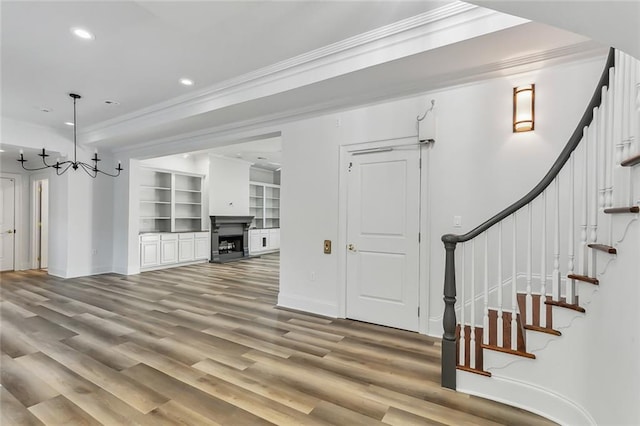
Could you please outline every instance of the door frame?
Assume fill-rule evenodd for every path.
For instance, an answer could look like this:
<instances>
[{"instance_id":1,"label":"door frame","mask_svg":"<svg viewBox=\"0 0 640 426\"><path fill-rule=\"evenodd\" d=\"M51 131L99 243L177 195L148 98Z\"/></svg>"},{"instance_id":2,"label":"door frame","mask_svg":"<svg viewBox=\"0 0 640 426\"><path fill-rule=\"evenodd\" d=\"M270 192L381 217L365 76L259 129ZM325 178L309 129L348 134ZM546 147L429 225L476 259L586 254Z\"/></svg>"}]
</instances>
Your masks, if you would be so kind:
<instances>
[{"instance_id":1,"label":"door frame","mask_svg":"<svg viewBox=\"0 0 640 426\"><path fill-rule=\"evenodd\" d=\"M23 175L15 173L10 173L2 172L0 175L3 178L14 179L14 227L16 231L14 235L14 270L23 270L28 269L28 259L25 259L23 255L24 248L28 243L29 239L26 233L23 218Z\"/></svg>"},{"instance_id":2,"label":"door frame","mask_svg":"<svg viewBox=\"0 0 640 426\"><path fill-rule=\"evenodd\" d=\"M418 143L416 135L375 141L357 142L340 146L339 151L339 189L338 212L338 234L335 249L338 262L337 290L338 314L340 318L346 318L347 278L347 228L348 168L350 155L354 152L363 150L391 148L405 146ZM428 199L428 158L431 145L420 144L418 148L422 161L420 177L420 208L419 229L421 233L421 238L418 248L419 267L418 272L418 304L420 312L419 323L419 333L426 334L428 330L429 309L430 237L430 213Z\"/></svg>"},{"instance_id":3,"label":"door frame","mask_svg":"<svg viewBox=\"0 0 640 426\"><path fill-rule=\"evenodd\" d=\"M36 203L37 194L35 185L37 181L46 180L50 183L48 185L49 205L50 207L51 186L50 177L51 179L51 174L47 172L40 172L29 175L29 187L31 204L30 205L30 227L31 236L30 240L31 244L30 249L30 269L39 269L39 264L37 259L38 255L37 250L37 224L38 220L36 207L37 201ZM50 238L47 238L47 245L48 249L50 246L49 242ZM46 221L49 225L49 220Z\"/></svg>"}]
</instances>

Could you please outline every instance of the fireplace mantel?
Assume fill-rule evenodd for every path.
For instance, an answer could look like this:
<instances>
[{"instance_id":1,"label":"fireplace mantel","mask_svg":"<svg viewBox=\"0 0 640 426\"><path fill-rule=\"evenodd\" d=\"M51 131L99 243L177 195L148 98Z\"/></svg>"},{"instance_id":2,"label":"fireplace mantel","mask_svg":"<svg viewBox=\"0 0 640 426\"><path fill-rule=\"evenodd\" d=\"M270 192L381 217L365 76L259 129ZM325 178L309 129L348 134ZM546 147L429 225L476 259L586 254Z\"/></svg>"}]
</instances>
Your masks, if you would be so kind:
<instances>
[{"instance_id":1,"label":"fireplace mantel","mask_svg":"<svg viewBox=\"0 0 640 426\"><path fill-rule=\"evenodd\" d=\"M211 224L211 263L219 263L243 258L249 256L248 231L254 217L252 216L210 216ZM221 253L220 247L221 241L234 241L234 249L230 250L226 249Z\"/></svg>"}]
</instances>

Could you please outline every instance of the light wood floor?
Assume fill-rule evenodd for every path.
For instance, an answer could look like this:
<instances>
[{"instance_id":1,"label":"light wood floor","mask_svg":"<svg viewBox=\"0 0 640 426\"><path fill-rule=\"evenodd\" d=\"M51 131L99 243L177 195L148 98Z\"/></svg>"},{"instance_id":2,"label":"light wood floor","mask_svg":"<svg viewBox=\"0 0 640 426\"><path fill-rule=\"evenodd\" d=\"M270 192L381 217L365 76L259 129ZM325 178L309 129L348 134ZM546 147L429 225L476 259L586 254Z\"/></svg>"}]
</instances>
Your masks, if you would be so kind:
<instances>
[{"instance_id":1,"label":"light wood floor","mask_svg":"<svg viewBox=\"0 0 640 426\"><path fill-rule=\"evenodd\" d=\"M270 256L222 265L202 264L128 276L111 274L67 280L58 279L37 271L1 273L1 424L5 426L37 424L60 425L82 424L211 425L309 424L368 425L380 424L431 425L551 424L538 416L507 406L439 388L440 341L413 333L347 320L337 320L275 308L278 286L278 255Z\"/></svg>"}]
</instances>

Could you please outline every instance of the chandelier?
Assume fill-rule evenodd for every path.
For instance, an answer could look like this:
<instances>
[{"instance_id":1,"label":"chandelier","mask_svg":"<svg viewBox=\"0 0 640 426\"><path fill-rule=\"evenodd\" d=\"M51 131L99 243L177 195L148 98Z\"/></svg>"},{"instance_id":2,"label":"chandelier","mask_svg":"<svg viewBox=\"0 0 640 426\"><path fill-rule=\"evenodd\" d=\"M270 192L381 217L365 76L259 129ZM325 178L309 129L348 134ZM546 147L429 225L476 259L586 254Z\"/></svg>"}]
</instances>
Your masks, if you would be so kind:
<instances>
[{"instance_id":1,"label":"chandelier","mask_svg":"<svg viewBox=\"0 0 640 426\"><path fill-rule=\"evenodd\" d=\"M47 163L46 158L50 156L43 147L42 153L36 155L41 156L44 167L30 168L25 167L26 160L22 150L20 152L20 157L17 161L21 163L22 168L28 171L35 171L50 168L56 169L56 175L61 175L71 168L74 170L83 169L91 178L96 178L99 173L112 177L117 177L123 169L119 161L115 169L117 173L113 174L103 171L98 168L98 162L101 161L96 151L92 159L93 165L77 160L77 133L76 110L76 101L82 97L77 94L72 93L68 95L73 99L73 124L74 130L73 134L74 148L74 157L73 161L68 160L61 162L57 160L55 164L51 164Z\"/></svg>"}]
</instances>

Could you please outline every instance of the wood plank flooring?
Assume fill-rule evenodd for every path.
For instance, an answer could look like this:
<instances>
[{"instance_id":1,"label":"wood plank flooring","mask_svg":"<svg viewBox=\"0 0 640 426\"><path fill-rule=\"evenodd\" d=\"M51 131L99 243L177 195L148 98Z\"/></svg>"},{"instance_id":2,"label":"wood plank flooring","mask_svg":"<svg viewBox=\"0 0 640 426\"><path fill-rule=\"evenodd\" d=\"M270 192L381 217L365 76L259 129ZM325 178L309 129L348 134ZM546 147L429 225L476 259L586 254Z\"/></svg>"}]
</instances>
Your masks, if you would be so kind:
<instances>
[{"instance_id":1,"label":"wood plank flooring","mask_svg":"<svg viewBox=\"0 0 640 426\"><path fill-rule=\"evenodd\" d=\"M0 305L1 395L0 425L259 425L266 424L295 425L436 425L553 424L539 416L508 406L440 388L440 339L354 321L328 318L276 308L280 258L275 254L221 265L207 263L127 276L112 274L63 280L38 271L0 273Z\"/></svg>"}]
</instances>

